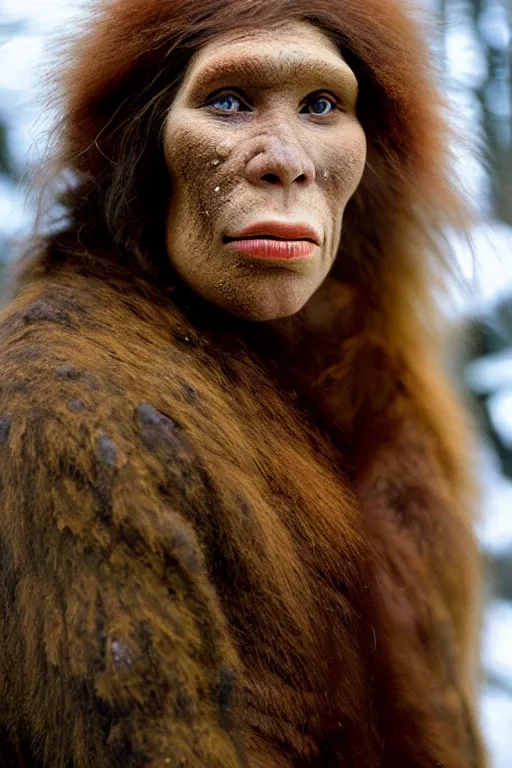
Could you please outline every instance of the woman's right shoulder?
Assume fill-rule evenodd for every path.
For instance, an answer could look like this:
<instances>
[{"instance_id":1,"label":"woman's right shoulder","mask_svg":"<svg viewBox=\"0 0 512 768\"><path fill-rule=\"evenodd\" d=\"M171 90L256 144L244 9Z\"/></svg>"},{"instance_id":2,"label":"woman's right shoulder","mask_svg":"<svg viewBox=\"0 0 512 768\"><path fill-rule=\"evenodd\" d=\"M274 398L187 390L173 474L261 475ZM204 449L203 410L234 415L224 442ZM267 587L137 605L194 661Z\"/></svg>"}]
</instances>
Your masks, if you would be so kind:
<instances>
[{"instance_id":1,"label":"woman's right shoulder","mask_svg":"<svg viewBox=\"0 0 512 768\"><path fill-rule=\"evenodd\" d=\"M73 354L89 355L99 364L102 352L111 358L119 347L125 346L132 330L141 333L141 326L151 325L150 313L142 309L143 305L152 305L134 290L121 290L116 286L98 278L72 273L64 273L55 278L45 277L19 287L0 311L0 370L6 366L25 364L43 358L48 366ZM156 327L154 335L159 335Z\"/></svg>"},{"instance_id":2,"label":"woman's right shoulder","mask_svg":"<svg viewBox=\"0 0 512 768\"><path fill-rule=\"evenodd\" d=\"M69 420L92 419L96 429L110 422L113 412L125 423L131 423L134 409L149 396L157 362L166 363L162 372L168 371L170 361L180 360L177 354L171 355L173 340L173 312L158 313L150 300L134 289L124 289L100 279L72 274L55 279L44 278L21 287L0 312L0 418L16 418L20 423L43 418L69 425Z\"/></svg>"},{"instance_id":3,"label":"woman's right shoulder","mask_svg":"<svg viewBox=\"0 0 512 768\"><path fill-rule=\"evenodd\" d=\"M0 313L0 353L4 353L13 344L18 344L23 340L41 336L50 339L53 333L70 336L82 334L93 327L97 319L97 309L107 307L115 303L113 289L94 280L77 277L74 281L46 278L18 287L3 304Z\"/></svg>"},{"instance_id":4,"label":"woman's right shoulder","mask_svg":"<svg viewBox=\"0 0 512 768\"><path fill-rule=\"evenodd\" d=\"M10 408L51 401L63 389L69 389L80 380L92 388L99 387L100 378L108 379L112 368L112 359L115 354L116 336L126 332L126 325L116 314L120 313L114 291L107 286L99 286L92 280L76 279L73 283L47 279L20 288L0 312L0 396L4 406Z\"/></svg>"}]
</instances>

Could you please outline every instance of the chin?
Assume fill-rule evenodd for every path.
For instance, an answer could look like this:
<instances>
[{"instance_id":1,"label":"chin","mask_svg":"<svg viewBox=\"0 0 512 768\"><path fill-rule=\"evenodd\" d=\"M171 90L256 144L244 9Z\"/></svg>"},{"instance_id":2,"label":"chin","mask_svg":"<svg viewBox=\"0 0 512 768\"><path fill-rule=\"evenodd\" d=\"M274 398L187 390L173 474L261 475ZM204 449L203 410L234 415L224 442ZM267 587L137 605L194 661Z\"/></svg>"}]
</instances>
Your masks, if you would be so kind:
<instances>
[{"instance_id":1,"label":"chin","mask_svg":"<svg viewBox=\"0 0 512 768\"><path fill-rule=\"evenodd\" d=\"M255 303L250 305L243 303L238 304L232 303L225 303L219 304L224 310L244 320L251 322L262 322L273 321L288 318L298 313L306 303L307 299L301 302L292 302L286 303L280 302L275 305L263 304L259 305Z\"/></svg>"},{"instance_id":2,"label":"chin","mask_svg":"<svg viewBox=\"0 0 512 768\"><path fill-rule=\"evenodd\" d=\"M199 285L197 281L187 283L189 287L204 300L214 305L225 312L249 322L260 322L273 321L290 317L298 313L307 303L317 288L317 282L300 278L296 275L290 280L291 274L276 274L276 281L257 282L257 274L252 275L253 282L224 280L224 291L210 290L204 290L205 285Z\"/></svg>"}]
</instances>

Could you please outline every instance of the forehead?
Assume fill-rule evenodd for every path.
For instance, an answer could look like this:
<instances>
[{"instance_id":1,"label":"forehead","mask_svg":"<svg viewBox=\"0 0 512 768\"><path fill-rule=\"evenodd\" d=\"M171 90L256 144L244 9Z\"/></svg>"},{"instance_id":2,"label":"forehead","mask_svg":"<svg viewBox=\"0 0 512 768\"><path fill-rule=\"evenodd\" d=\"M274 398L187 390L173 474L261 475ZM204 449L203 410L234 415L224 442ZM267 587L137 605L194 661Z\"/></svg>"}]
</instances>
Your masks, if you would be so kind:
<instances>
[{"instance_id":1,"label":"forehead","mask_svg":"<svg viewBox=\"0 0 512 768\"><path fill-rule=\"evenodd\" d=\"M215 81L216 76L243 73L262 86L272 87L272 85L298 77L325 71L341 77L354 76L352 71L328 36L319 29L307 22L295 21L269 28L232 32L220 35L206 45L195 55L190 64L183 86L200 81Z\"/></svg>"}]
</instances>

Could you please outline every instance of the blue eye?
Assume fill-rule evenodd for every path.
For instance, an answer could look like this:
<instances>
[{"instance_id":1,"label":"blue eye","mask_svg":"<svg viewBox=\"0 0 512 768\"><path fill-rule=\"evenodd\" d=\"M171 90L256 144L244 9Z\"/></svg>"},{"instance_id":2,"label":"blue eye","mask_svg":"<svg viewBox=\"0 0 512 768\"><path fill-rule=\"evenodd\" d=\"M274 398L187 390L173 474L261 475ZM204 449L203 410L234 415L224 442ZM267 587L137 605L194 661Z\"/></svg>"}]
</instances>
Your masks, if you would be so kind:
<instances>
[{"instance_id":1,"label":"blue eye","mask_svg":"<svg viewBox=\"0 0 512 768\"><path fill-rule=\"evenodd\" d=\"M333 110L334 106L333 102L329 99L325 97L320 97L309 103L309 112L314 115L321 116L327 115Z\"/></svg>"},{"instance_id":2,"label":"blue eye","mask_svg":"<svg viewBox=\"0 0 512 768\"><path fill-rule=\"evenodd\" d=\"M238 112L241 106L241 101L236 96L229 94L220 96L210 103L214 108L224 112L233 113Z\"/></svg>"}]
</instances>

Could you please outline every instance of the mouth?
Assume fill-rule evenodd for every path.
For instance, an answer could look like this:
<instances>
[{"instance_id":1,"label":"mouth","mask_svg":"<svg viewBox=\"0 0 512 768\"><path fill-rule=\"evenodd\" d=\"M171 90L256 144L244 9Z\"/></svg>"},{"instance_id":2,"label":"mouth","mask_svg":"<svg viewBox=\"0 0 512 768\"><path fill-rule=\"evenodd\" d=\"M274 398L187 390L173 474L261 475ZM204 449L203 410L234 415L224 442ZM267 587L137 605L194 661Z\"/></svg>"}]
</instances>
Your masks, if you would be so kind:
<instances>
[{"instance_id":1,"label":"mouth","mask_svg":"<svg viewBox=\"0 0 512 768\"><path fill-rule=\"evenodd\" d=\"M248 256L272 261L281 260L303 260L312 256L316 248L320 243L320 238L316 231L307 225L281 222L261 222L249 226L235 234L224 237L224 242L228 247Z\"/></svg>"},{"instance_id":2,"label":"mouth","mask_svg":"<svg viewBox=\"0 0 512 768\"><path fill-rule=\"evenodd\" d=\"M305 239L295 240L288 240L264 236L257 236L238 239L226 239L226 247L248 256L260 259L276 261L277 260L303 260L312 256L316 248L316 244L310 240Z\"/></svg>"},{"instance_id":3,"label":"mouth","mask_svg":"<svg viewBox=\"0 0 512 768\"><path fill-rule=\"evenodd\" d=\"M315 245L320 245L320 236L313 228L308 225L273 221L255 223L232 235L226 236L223 240L228 243L233 241L248 240L259 240L279 242L302 242L311 243Z\"/></svg>"}]
</instances>

